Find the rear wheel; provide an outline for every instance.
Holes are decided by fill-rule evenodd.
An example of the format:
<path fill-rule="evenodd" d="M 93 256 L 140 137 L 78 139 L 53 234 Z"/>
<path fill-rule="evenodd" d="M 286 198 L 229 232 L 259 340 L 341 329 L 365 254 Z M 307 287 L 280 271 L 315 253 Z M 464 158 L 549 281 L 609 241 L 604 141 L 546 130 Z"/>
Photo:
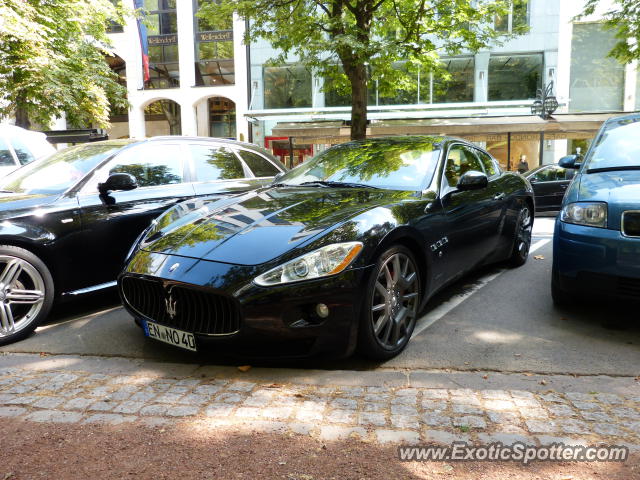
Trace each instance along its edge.
<path fill-rule="evenodd" d="M 383 253 L 379 258 L 369 280 L 365 297 L 359 332 L 359 340 L 358 347 L 361 353 L 369 358 L 381 360 L 392 358 L 401 352 L 406 346 L 414 329 L 421 297 L 420 275 L 413 254 L 405 246 L 394 246 Z"/>
<path fill-rule="evenodd" d="M 54 289 L 52 277 L 45 264 L 35 255 L 29 251 L 15 246 L 0 246 L 0 346 L 23 339 L 33 331 L 49 313 L 53 302 Z"/>
<path fill-rule="evenodd" d="M 513 267 L 518 267 L 526 263 L 527 259 L 528 259 L 531 243 L 533 220 L 532 213 L 528 204 L 525 204 L 522 208 L 519 213 L 515 231 L 515 235 L 513 249 L 510 257 L 508 261 L 509 265 Z"/>

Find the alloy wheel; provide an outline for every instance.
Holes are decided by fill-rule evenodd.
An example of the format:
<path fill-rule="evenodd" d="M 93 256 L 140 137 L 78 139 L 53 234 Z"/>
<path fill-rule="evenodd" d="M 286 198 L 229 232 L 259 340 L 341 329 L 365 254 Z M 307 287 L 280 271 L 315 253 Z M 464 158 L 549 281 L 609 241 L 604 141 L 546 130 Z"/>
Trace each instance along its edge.
<path fill-rule="evenodd" d="M 393 349 L 405 342 L 412 331 L 416 319 L 419 296 L 419 280 L 416 267 L 412 259 L 403 253 L 395 253 L 386 259 L 379 269 L 374 288 L 371 305 L 371 319 L 374 335 L 379 344 L 386 349 Z"/>
<path fill-rule="evenodd" d="M 41 310 L 45 299 L 45 282 L 42 276 L 32 264 L 23 259 L 9 255 L 0 255 L 0 338 L 7 337 L 22 330 L 31 324 Z"/>
<path fill-rule="evenodd" d="M 521 257 L 525 257 L 528 255 L 531 241 L 532 227 L 531 214 L 529 208 L 525 206 L 522 209 L 520 213 L 520 221 L 518 227 L 517 237 L 516 239 L 518 252 Z"/>

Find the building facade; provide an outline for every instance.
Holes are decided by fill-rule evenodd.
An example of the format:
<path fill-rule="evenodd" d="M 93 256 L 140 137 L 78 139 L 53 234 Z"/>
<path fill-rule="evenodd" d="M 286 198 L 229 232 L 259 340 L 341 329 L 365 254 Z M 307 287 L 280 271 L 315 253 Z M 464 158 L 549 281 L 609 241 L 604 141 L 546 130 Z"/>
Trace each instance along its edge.
<path fill-rule="evenodd" d="M 573 18 L 582 10 L 583 0 L 530 0 L 504 17 L 493 19 L 496 28 L 507 33 L 517 25 L 528 25 L 529 32 L 487 51 L 441 59 L 451 78 L 445 79 L 431 72 L 415 72 L 412 84 L 389 95 L 379 90 L 373 81 L 369 89 L 370 135 L 413 133 L 434 134 L 445 133 L 465 137 L 489 149 L 505 168 L 513 169 L 524 159 L 531 168 L 541 163 L 552 163 L 562 156 L 585 148 L 604 118 L 617 113 L 640 109 L 640 82 L 636 64 L 622 65 L 606 55 L 615 43 L 613 32 L 604 29 L 597 15 L 577 21 Z M 114 51 L 126 63 L 126 80 L 131 106 L 127 116 L 114 117 L 111 137 L 126 136 L 138 137 L 165 134 L 221 136 L 249 140 L 272 149 L 286 163 L 294 165 L 332 144 L 348 140 L 349 98 L 325 87 L 323 78 L 299 64 L 294 56 L 285 65 L 272 66 L 269 61 L 277 53 L 265 42 L 243 45 L 245 22 L 238 17 L 214 26 L 194 16 L 203 0 L 145 0 L 148 28 L 149 78 L 145 80 L 138 27 L 134 18 L 129 20 L 120 33 L 113 33 Z M 553 119 L 546 121 L 530 114 L 537 90 L 552 82 L 559 107 Z"/>

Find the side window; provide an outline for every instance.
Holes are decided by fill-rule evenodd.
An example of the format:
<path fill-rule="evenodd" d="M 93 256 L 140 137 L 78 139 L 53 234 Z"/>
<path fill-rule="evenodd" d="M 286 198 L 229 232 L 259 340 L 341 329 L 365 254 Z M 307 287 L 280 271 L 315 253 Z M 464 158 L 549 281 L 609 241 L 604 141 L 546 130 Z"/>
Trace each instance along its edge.
<path fill-rule="evenodd" d="M 183 171 L 180 147 L 175 145 L 147 143 L 127 149 L 112 160 L 106 168 L 106 176 L 116 173 L 128 173 L 136 177 L 139 187 L 145 187 L 172 184 L 177 184 L 183 182 Z"/>
<path fill-rule="evenodd" d="M 237 156 L 230 150 L 224 147 L 201 145 L 192 145 L 190 148 L 196 172 L 197 181 L 208 181 L 243 178 L 246 176 L 241 163 Z"/>
<path fill-rule="evenodd" d="M 576 169 L 569 169 L 559 168 L 558 171 L 558 180 L 572 180 L 576 173 Z"/>
<path fill-rule="evenodd" d="M 474 151 L 480 159 L 481 162 L 488 177 L 492 177 L 498 173 L 498 171 L 494 161 L 492 157 L 484 152 L 479 150 Z"/>
<path fill-rule="evenodd" d="M 455 187 L 462 175 L 469 171 L 474 170 L 482 172 L 483 169 L 478 158 L 467 149 L 461 146 L 454 146 L 449 150 L 445 170 L 445 176 L 450 187 Z"/>
<path fill-rule="evenodd" d="M 11 144 L 18 159 L 21 165 L 24 165 L 31 162 L 31 161 L 35 160 L 35 157 L 30 150 L 29 150 L 21 139 L 15 137 L 10 139 Z"/>
<path fill-rule="evenodd" d="M 541 182 L 555 181 L 557 178 L 557 171 L 553 168 L 548 167 L 542 169 L 535 174 L 532 178 L 534 181 Z"/>
<path fill-rule="evenodd" d="M 280 171 L 270 162 L 259 154 L 244 150 L 238 150 L 239 154 L 256 177 L 269 177 L 277 175 Z"/>
<path fill-rule="evenodd" d="M 8 145 L 1 137 L 0 139 L 0 166 L 15 166 L 15 162 Z"/>

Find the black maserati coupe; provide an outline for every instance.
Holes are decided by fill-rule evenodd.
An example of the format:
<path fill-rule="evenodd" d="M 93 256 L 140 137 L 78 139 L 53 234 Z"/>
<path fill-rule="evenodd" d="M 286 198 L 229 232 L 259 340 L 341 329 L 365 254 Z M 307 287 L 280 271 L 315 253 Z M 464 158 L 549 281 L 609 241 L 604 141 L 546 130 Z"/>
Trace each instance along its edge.
<path fill-rule="evenodd" d="M 177 205 L 158 218 L 133 248 L 128 263 L 118 282 L 122 301 L 147 336 L 191 351 L 221 351 L 250 356 L 276 355 L 301 356 L 322 352 L 347 356 L 357 349 L 370 358 L 387 359 L 401 352 L 410 340 L 420 310 L 439 289 L 482 264 L 505 261 L 516 267 L 526 262 L 531 241 L 534 207 L 532 187 L 521 175 L 501 171 L 496 161 L 488 153 L 465 141 L 446 137 L 392 137 L 349 142 L 330 148 L 280 177 L 270 186 L 228 199 L 198 199 Z"/>
<path fill-rule="evenodd" d="M 42 160 L 37 160 L 11 173 L 0 181 L 0 345 L 18 340 L 29 334 L 47 315 L 54 300 L 76 296 L 116 285 L 116 280 L 133 242 L 157 216 L 178 202 L 201 195 L 218 196 L 237 194 L 271 183 L 274 176 L 286 170 L 268 152 L 253 145 L 221 139 L 189 137 L 157 137 L 146 140 L 113 140 L 70 147 Z"/>

